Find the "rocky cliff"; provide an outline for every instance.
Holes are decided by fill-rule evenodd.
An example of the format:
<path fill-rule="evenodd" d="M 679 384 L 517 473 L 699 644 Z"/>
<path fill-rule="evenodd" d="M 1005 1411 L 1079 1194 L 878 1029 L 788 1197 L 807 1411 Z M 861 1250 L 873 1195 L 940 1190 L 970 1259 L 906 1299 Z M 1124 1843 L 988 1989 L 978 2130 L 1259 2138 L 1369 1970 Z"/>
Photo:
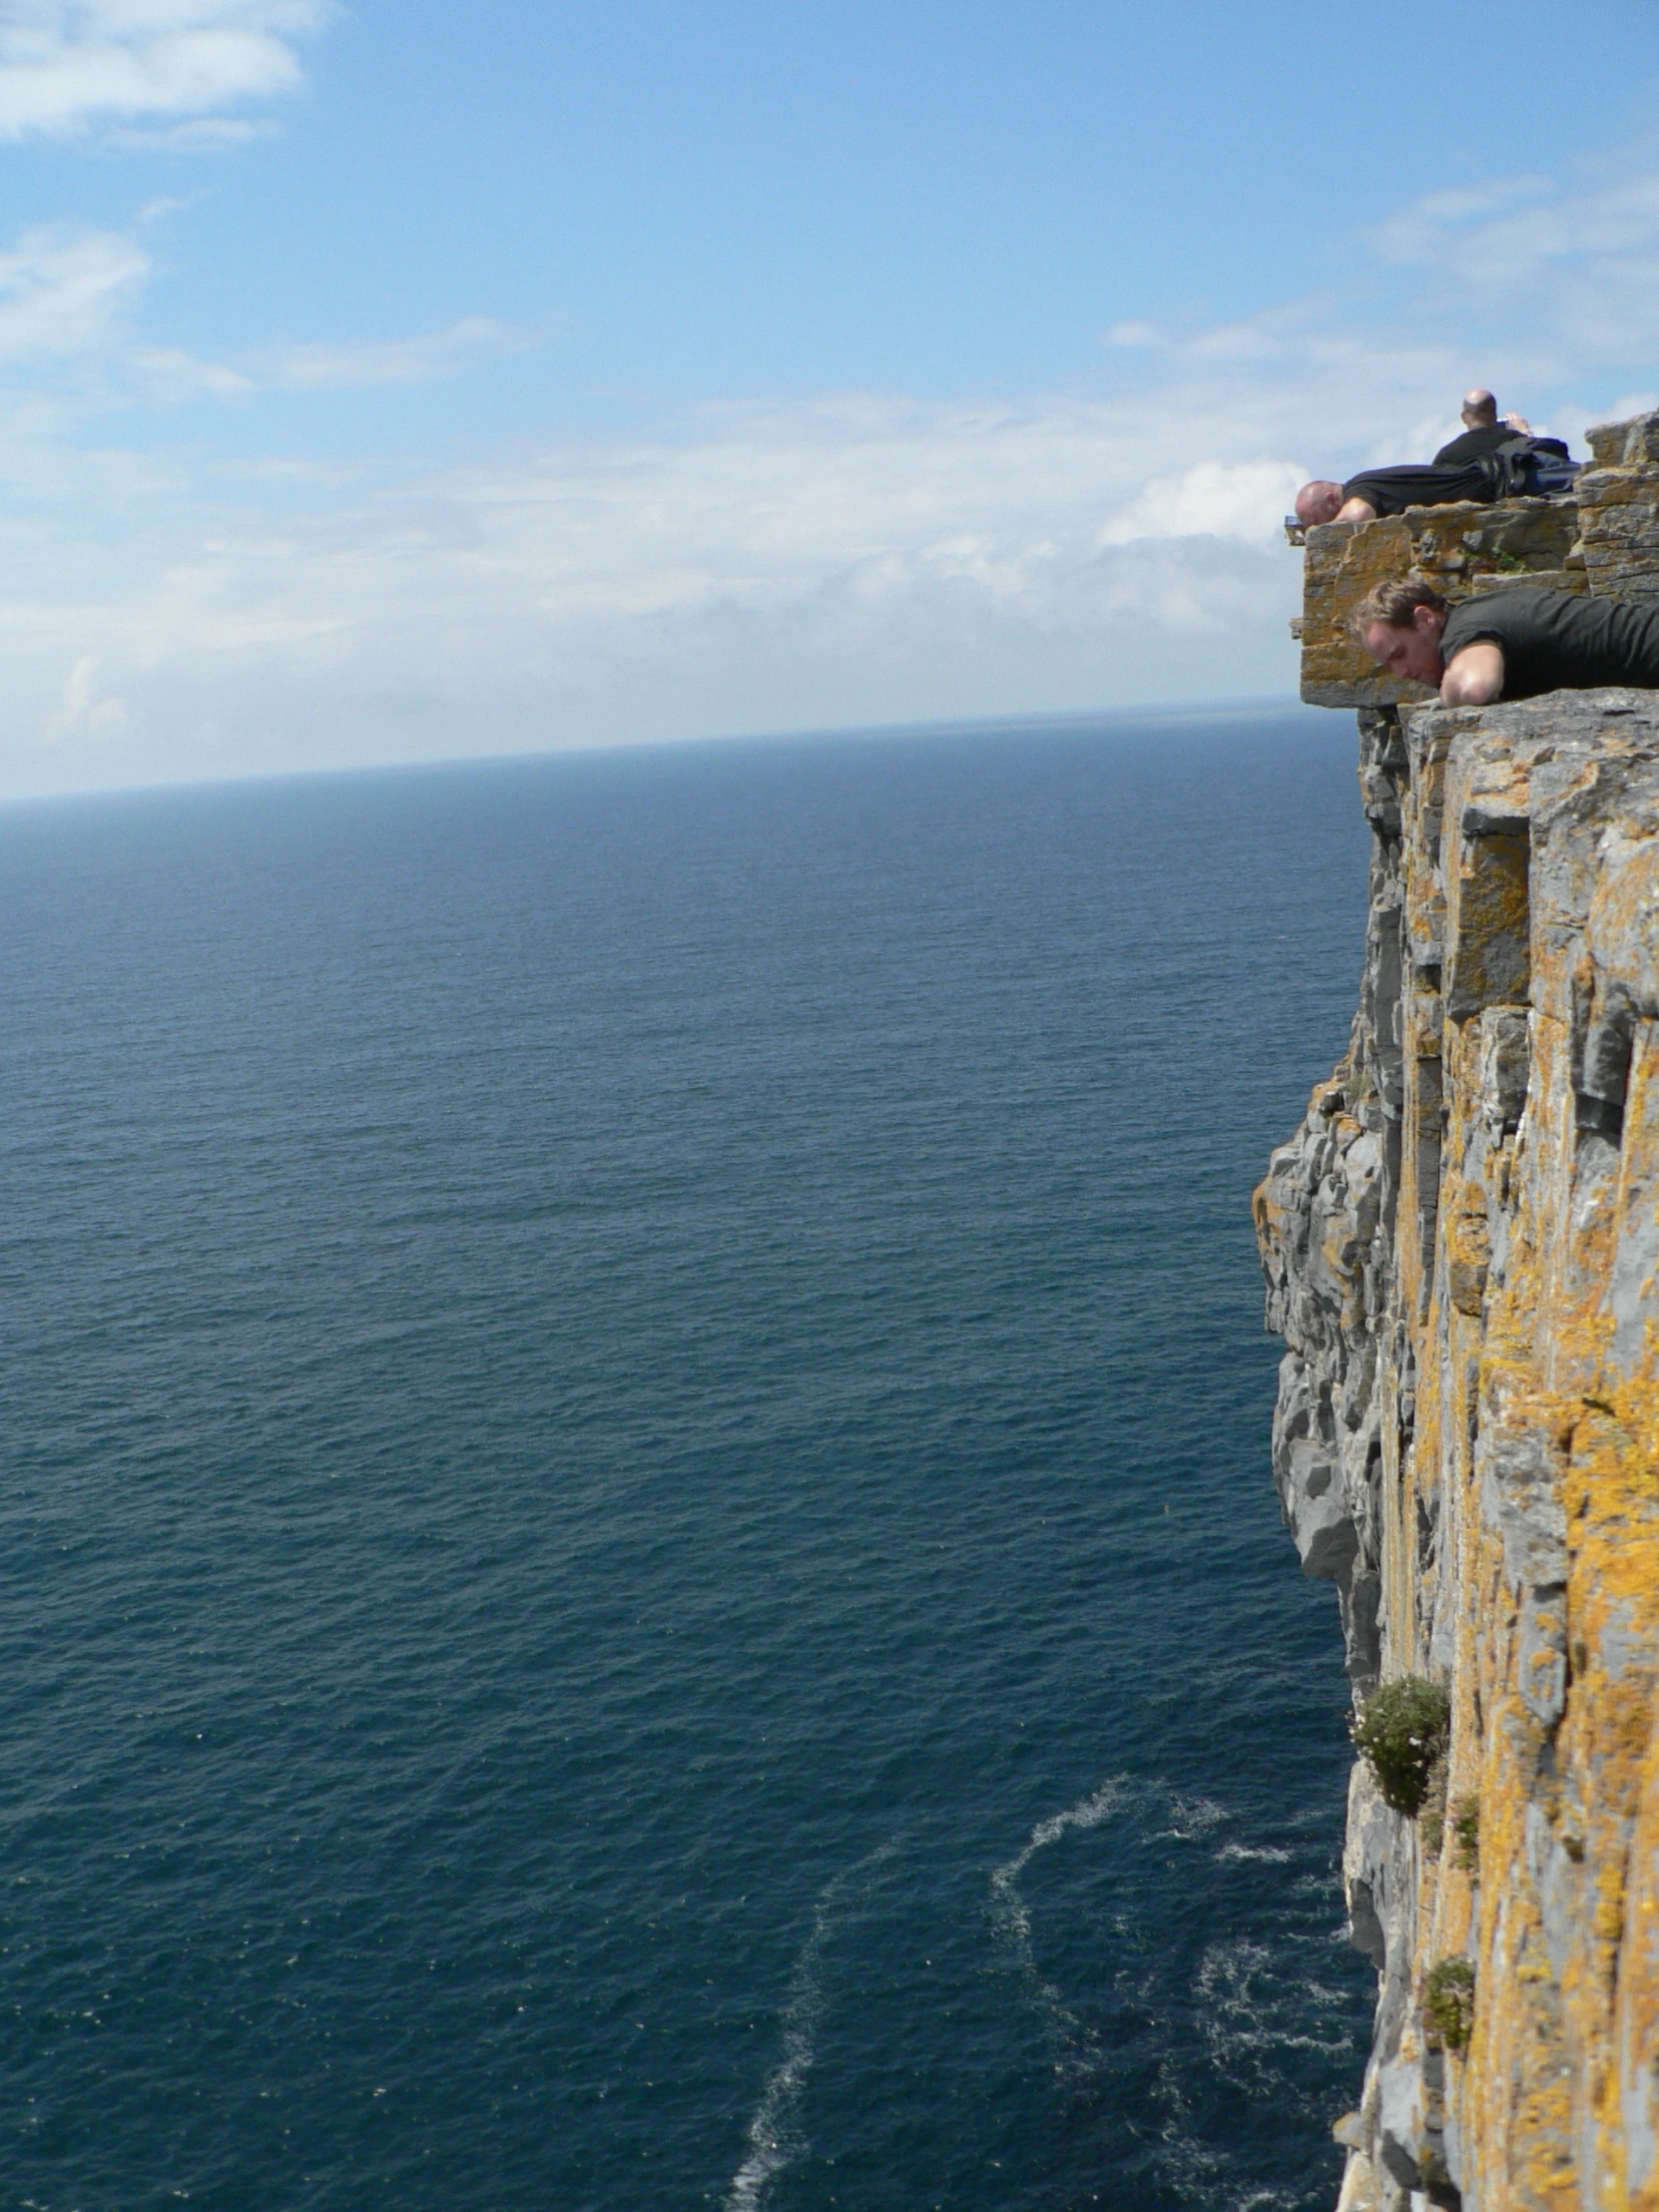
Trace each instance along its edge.
<path fill-rule="evenodd" d="M 1462 591 L 1518 580 L 1659 595 L 1659 415 L 1598 432 L 1576 507 L 1425 510 L 1396 523 L 1309 531 L 1304 651 L 1309 696 L 1360 707 L 1360 788 L 1374 839 L 1367 957 L 1350 1049 L 1256 1194 L 1271 1326 L 1287 1340 L 1274 1428 L 1275 1478 L 1304 1569 L 1335 1581 L 1359 1728 L 1375 1742 L 1351 1778 L 1345 1872 L 1353 1936 L 1381 1976 L 1374 2046 L 1355 2110 L 1336 2124 L 1349 2149 L 1342 2212 L 1405 2212 L 1431 2203 L 1487 2212 L 1659 2212 L 1659 692 L 1563 693 L 1523 704 L 1457 711 L 1391 696 L 1338 635 L 1346 608 L 1377 574 L 1417 561 Z M 1403 1712 L 1405 1783 L 1374 1748 Z"/>

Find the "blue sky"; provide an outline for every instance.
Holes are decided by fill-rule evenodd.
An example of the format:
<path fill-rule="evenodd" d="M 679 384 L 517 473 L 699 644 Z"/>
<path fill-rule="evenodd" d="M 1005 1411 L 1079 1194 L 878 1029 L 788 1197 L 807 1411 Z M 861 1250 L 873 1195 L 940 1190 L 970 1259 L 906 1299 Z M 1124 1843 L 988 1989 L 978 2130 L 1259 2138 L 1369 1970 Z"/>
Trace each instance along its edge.
<path fill-rule="evenodd" d="M 0 0 L 0 794 L 583 744 L 1289 693 L 1297 566 L 1276 528 L 1298 476 L 1427 453 L 1472 379 L 1565 432 L 1659 397 L 1659 1 L 1377 10 L 1040 0 L 1011 5 L 449 4 L 449 0 Z"/>

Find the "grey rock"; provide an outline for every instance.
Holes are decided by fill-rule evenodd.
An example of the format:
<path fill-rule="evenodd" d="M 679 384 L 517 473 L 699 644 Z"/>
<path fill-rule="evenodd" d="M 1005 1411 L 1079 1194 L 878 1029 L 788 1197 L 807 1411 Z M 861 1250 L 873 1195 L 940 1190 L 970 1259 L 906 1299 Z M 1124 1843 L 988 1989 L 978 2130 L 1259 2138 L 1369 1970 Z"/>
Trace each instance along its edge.
<path fill-rule="evenodd" d="M 1380 2086 L 1378 2144 L 1382 2164 L 1399 2185 L 1414 2190 L 1423 2187 L 1422 2155 L 1426 2133 L 1424 2086 L 1420 2066 L 1414 2061 L 1395 2061 L 1379 2069 Z"/>
<path fill-rule="evenodd" d="M 1501 1532 L 1505 1575 L 1516 1587 L 1559 1587 L 1566 1579 L 1566 1516 L 1561 1494 L 1561 1470 L 1550 1439 L 1538 1429 L 1495 1426 L 1482 1431 L 1475 1450 L 1482 1514 Z"/>

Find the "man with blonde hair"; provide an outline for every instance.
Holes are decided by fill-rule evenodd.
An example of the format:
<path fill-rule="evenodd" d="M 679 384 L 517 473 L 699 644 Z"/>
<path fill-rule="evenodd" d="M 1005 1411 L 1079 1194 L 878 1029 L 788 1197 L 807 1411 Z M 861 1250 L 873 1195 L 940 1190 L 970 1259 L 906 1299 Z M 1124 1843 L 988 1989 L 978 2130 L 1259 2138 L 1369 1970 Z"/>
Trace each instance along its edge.
<path fill-rule="evenodd" d="M 1349 628 L 1368 654 L 1397 679 L 1436 687 L 1444 706 L 1476 706 L 1537 696 L 1557 690 L 1624 686 L 1659 689 L 1659 605 L 1519 586 L 1449 604 L 1427 579 L 1415 574 L 1378 584 L 1353 610 Z"/>

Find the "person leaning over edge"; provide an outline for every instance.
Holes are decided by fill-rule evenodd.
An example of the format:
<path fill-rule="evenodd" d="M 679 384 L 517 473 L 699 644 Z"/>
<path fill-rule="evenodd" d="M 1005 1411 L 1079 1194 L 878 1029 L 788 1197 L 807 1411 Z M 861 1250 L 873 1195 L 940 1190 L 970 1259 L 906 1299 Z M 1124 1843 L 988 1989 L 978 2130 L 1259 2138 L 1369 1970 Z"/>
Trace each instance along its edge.
<path fill-rule="evenodd" d="M 1364 522 L 1404 512 L 1407 507 L 1449 504 L 1466 501 L 1488 503 L 1500 496 L 1492 463 L 1483 456 L 1452 466 L 1401 464 L 1365 470 L 1341 485 L 1333 480 L 1314 480 L 1301 487 L 1295 499 L 1295 515 L 1305 527 L 1336 521 Z"/>
<path fill-rule="evenodd" d="M 1443 705 L 1473 706 L 1534 697 L 1556 690 L 1620 685 L 1659 689 L 1659 605 L 1525 587 L 1497 591 L 1451 605 L 1424 577 L 1413 575 L 1378 584 L 1354 609 L 1349 628 L 1368 654 L 1396 678 L 1438 687 Z"/>

